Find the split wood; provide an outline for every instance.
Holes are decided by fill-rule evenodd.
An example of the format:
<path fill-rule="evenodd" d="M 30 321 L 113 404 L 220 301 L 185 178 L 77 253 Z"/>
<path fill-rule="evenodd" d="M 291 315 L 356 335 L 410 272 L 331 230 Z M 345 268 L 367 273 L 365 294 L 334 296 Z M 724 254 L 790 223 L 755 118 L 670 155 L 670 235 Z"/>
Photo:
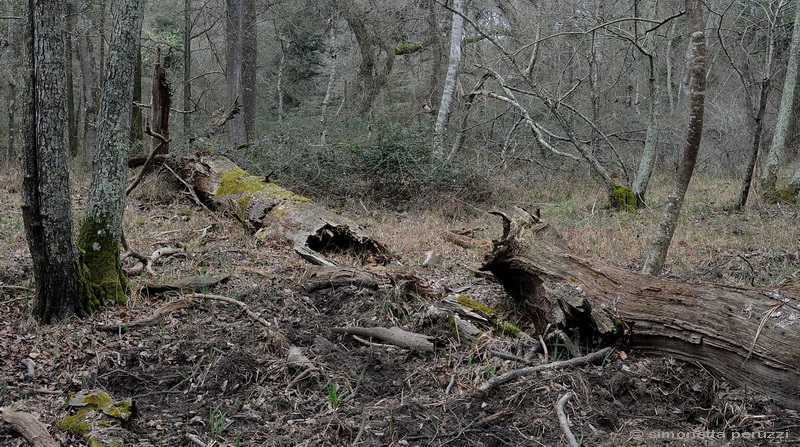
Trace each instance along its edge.
<path fill-rule="evenodd" d="M 558 361 L 546 364 L 532 366 L 510 371 L 498 376 L 495 376 L 480 388 L 481 391 L 488 391 L 498 386 L 512 381 L 518 378 L 526 376 L 542 370 L 552 370 L 592 363 L 605 359 L 613 350 L 613 347 L 608 347 L 593 353 L 563 361 Z"/>

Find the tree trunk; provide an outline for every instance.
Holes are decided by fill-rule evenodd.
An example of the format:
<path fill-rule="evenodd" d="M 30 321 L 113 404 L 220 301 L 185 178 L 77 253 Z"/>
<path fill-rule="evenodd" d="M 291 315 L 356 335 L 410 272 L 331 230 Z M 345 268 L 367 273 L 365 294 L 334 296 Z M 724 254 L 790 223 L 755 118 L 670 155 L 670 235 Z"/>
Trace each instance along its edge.
<path fill-rule="evenodd" d="M 74 240 L 68 166 L 68 149 L 66 140 L 64 34 L 66 6 L 63 0 L 27 2 L 27 27 L 25 42 L 28 54 L 27 80 L 23 118 L 23 152 L 25 157 L 23 174 L 22 211 L 30 253 L 32 257 L 36 292 L 33 309 L 34 316 L 42 323 L 51 323 L 81 312 L 80 304 L 83 292 L 79 275 L 78 253 Z"/>
<path fill-rule="evenodd" d="M 444 159 L 444 150 L 443 141 L 447 123 L 454 96 L 458 74 L 460 68 L 462 51 L 461 47 L 463 30 L 463 18 L 462 16 L 464 7 L 463 0 L 454 0 L 452 6 L 454 10 L 452 17 L 449 60 L 440 104 L 434 129 L 432 148 L 432 154 L 435 159 Z"/>
<path fill-rule="evenodd" d="M 770 83 L 770 76 L 764 76 L 760 84 L 759 96 L 757 109 L 753 118 L 753 127 L 750 152 L 747 165 L 740 189 L 740 193 L 736 203 L 734 205 L 734 209 L 743 209 L 748 199 L 751 186 L 760 148 L 763 131 L 763 119 L 765 114 Z"/>
<path fill-rule="evenodd" d="M 77 123 L 75 109 L 75 99 L 73 81 L 73 42 L 74 28 L 73 24 L 75 11 L 71 3 L 68 2 L 65 20 L 65 28 L 64 33 L 66 70 L 65 75 L 66 90 L 67 134 L 67 142 L 70 156 L 74 157 L 78 155 L 77 129 Z"/>
<path fill-rule="evenodd" d="M 161 52 L 159 47 L 156 53 L 156 60 L 152 77 L 151 102 L 151 121 L 152 131 L 169 140 L 169 123 L 171 104 L 171 94 L 169 85 L 166 78 L 166 73 L 161 64 Z M 151 144 L 151 150 L 157 150 L 156 154 L 162 155 L 169 153 L 169 143 L 162 143 L 159 139 L 153 138 Z"/>
<path fill-rule="evenodd" d="M 183 127 L 184 139 L 188 140 L 193 137 L 191 127 L 191 113 L 188 112 L 192 109 L 191 104 L 191 80 L 192 72 L 191 68 L 192 60 L 191 35 L 193 31 L 191 13 L 191 0 L 184 0 L 184 31 L 183 54 L 183 62 L 184 66 L 183 75 L 183 108 L 185 112 L 183 116 Z"/>
<path fill-rule="evenodd" d="M 255 6 L 255 0 L 243 0 L 242 4 L 241 29 L 242 61 L 241 76 L 241 90 L 240 95 L 242 107 L 242 118 L 244 123 L 245 141 L 253 141 L 256 137 L 256 103 L 257 93 L 256 89 L 257 81 L 256 77 L 257 61 L 257 14 Z"/>
<path fill-rule="evenodd" d="M 521 209 L 515 208 L 511 213 L 496 213 L 502 217 L 504 230 L 481 269 L 491 271 L 520 309 L 532 320 L 536 331 L 541 332 L 550 324 L 588 344 L 600 339 L 652 354 L 667 355 L 690 362 L 697 362 L 736 385 L 761 392 L 787 408 L 800 409 L 800 328 L 797 321 L 800 310 L 800 280 L 769 289 L 755 289 L 663 279 L 581 259 L 569 253 L 563 240 L 551 227 Z"/>
<path fill-rule="evenodd" d="M 347 250 L 379 263 L 385 263 L 387 254 L 383 246 L 366 235 L 357 224 L 314 203 L 309 199 L 295 194 L 267 180 L 262 176 L 252 176 L 224 156 L 198 154 L 180 159 L 176 172 L 197 191 L 201 198 L 208 200 L 214 207 L 232 213 L 260 238 L 281 237 L 293 243 L 296 252 L 314 264 L 334 265 L 321 253 Z"/>
<path fill-rule="evenodd" d="M 654 61 L 652 54 L 648 54 L 650 70 L 650 74 L 648 82 L 650 98 L 648 117 L 648 123 L 642 155 L 632 186 L 633 195 L 635 196 L 637 207 L 642 207 L 646 205 L 646 192 L 655 164 L 657 156 L 659 127 L 659 113 L 661 102 L 657 73 Z"/>
<path fill-rule="evenodd" d="M 142 108 L 138 106 L 131 107 L 131 130 L 130 134 L 131 154 L 140 154 L 144 152 L 144 125 Z M 133 88 L 133 101 L 137 103 L 142 103 L 142 76 L 143 72 L 142 67 L 141 40 L 141 36 L 139 36 L 136 52 L 136 62 L 134 71 Z"/>
<path fill-rule="evenodd" d="M 790 48 L 789 58 L 778 113 L 774 136 L 762 170 L 761 183 L 762 195 L 769 200 L 777 193 L 777 181 L 787 137 L 791 123 L 793 106 L 798 74 L 798 65 L 800 61 L 800 2 L 798 2 L 795 11 L 795 17 Z"/>
<path fill-rule="evenodd" d="M 649 251 L 643 265 L 643 272 L 647 274 L 656 275 L 660 274 L 673 236 L 686 192 L 693 173 L 702 136 L 704 108 L 706 71 L 705 67 L 706 53 L 701 6 L 699 0 L 686 0 L 686 9 L 692 31 L 690 43 L 692 66 L 690 77 L 690 97 L 688 130 L 675 187 L 666 200 L 663 208 L 662 215 Z"/>
<path fill-rule="evenodd" d="M 326 92 L 321 105 L 320 124 L 321 124 L 320 141 L 321 146 L 326 146 L 327 134 L 327 117 L 328 109 L 331 103 L 333 93 L 333 89 L 336 81 L 338 60 L 338 41 L 336 27 L 336 23 L 338 20 L 338 14 L 333 14 L 329 21 L 329 36 L 328 53 L 330 57 L 330 71 L 328 76 L 328 80 L 326 88 Z"/>
<path fill-rule="evenodd" d="M 94 159 L 91 184 L 84 221 L 81 227 L 78 243 L 83 253 L 83 261 L 88 269 L 92 295 L 86 309 L 92 313 L 104 300 L 125 303 L 126 281 L 120 265 L 119 248 L 122 225 L 127 174 L 127 163 L 130 147 L 130 112 L 134 73 L 143 13 L 144 0 L 121 0 L 117 3 L 102 99 L 103 106 L 99 122 L 98 151 Z"/>
<path fill-rule="evenodd" d="M 243 9 L 242 0 L 226 0 L 226 13 L 227 17 L 226 32 L 226 80 L 228 104 L 232 104 L 238 99 L 239 105 L 244 102 L 241 96 L 242 68 L 243 55 L 242 50 L 242 36 L 241 29 Z M 243 113 L 235 116 L 229 121 L 231 143 L 238 144 L 246 141 L 246 134 Z"/>
<path fill-rule="evenodd" d="M 91 161 L 95 153 L 96 141 L 96 119 L 100 103 L 96 76 L 93 46 L 90 38 L 92 25 L 91 20 L 91 10 L 85 0 L 78 0 L 79 28 L 77 43 L 82 80 L 83 120 L 83 153 L 85 160 Z"/>

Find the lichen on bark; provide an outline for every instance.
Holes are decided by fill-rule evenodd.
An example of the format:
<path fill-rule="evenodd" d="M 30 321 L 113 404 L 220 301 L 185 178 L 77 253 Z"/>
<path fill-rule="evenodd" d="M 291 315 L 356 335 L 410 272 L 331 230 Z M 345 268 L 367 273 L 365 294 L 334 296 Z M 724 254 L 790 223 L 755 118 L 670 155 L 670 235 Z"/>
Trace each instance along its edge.
<path fill-rule="evenodd" d="M 128 282 L 121 267 L 119 255 L 119 236 L 109 228 L 109 216 L 101 215 L 97 217 L 87 217 L 80 229 L 78 240 L 78 245 L 81 251 L 81 256 L 84 267 L 84 278 L 86 289 L 88 293 L 84 301 L 84 310 L 90 314 L 97 310 L 101 304 L 108 301 L 122 304 L 126 303 L 126 293 Z"/>

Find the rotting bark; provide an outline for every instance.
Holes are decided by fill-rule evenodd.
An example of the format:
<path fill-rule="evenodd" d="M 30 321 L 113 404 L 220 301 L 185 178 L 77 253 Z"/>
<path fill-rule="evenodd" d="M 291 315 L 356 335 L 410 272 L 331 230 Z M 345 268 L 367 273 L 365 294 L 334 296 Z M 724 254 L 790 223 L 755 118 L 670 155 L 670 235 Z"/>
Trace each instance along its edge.
<path fill-rule="evenodd" d="M 659 278 L 584 260 L 569 253 L 563 241 L 551 227 L 523 210 L 516 208 L 507 213 L 495 213 L 503 219 L 504 232 L 481 268 L 492 272 L 510 296 L 532 321 L 539 332 L 550 324 L 589 342 L 600 337 L 652 354 L 667 355 L 690 362 L 697 362 L 728 380 L 731 384 L 761 392 L 786 408 L 800 409 L 800 299 L 800 281 L 795 281 L 772 288 L 746 288 Z"/>
<path fill-rule="evenodd" d="M 351 251 L 363 256 L 365 262 L 384 263 L 388 260 L 384 246 L 366 235 L 356 223 L 330 211 L 308 199 L 267 180 L 264 176 L 252 175 L 242 169 L 229 159 L 221 155 L 198 153 L 179 159 L 177 173 L 197 191 L 198 195 L 216 208 L 232 213 L 260 238 L 281 237 L 293 242 L 296 252 L 314 264 L 334 265 L 322 254 L 326 252 Z"/>

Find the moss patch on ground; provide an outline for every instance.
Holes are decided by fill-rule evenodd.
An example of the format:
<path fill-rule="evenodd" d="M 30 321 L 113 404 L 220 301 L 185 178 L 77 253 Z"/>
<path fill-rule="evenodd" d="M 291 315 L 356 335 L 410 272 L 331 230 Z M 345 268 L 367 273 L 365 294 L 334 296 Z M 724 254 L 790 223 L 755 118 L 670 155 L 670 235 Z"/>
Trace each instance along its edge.
<path fill-rule="evenodd" d="M 635 212 L 637 207 L 637 200 L 635 195 L 630 187 L 625 185 L 619 185 L 612 182 L 609 188 L 607 208 L 619 211 Z"/>
<path fill-rule="evenodd" d="M 518 337 L 521 331 L 517 326 L 499 318 L 497 311 L 486 305 L 480 302 L 463 295 L 459 295 L 456 299 L 457 302 L 463 306 L 471 310 L 479 313 L 486 317 L 489 323 L 505 335 L 512 337 Z"/>
<path fill-rule="evenodd" d="M 114 447 L 121 446 L 125 443 L 118 437 L 105 434 L 102 430 L 119 427 L 131 420 L 134 415 L 133 401 L 125 400 L 116 402 L 107 392 L 90 392 L 88 393 L 80 393 L 72 397 L 69 402 L 69 406 L 74 410 L 73 414 L 66 416 L 55 424 L 62 430 L 87 439 L 88 445 L 100 447 Z"/>

